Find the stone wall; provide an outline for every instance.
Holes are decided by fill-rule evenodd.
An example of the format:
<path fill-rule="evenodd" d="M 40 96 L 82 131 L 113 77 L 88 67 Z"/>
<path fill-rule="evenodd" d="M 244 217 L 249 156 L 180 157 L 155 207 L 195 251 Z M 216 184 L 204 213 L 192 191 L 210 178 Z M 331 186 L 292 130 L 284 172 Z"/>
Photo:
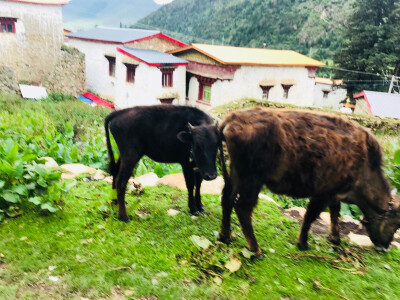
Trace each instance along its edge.
<path fill-rule="evenodd" d="M 12 69 L 8 67 L 4 66 L 0 66 L 0 93 L 10 93 L 14 94 L 18 92 L 19 91 L 19 87 L 16 80 L 15 75 Z"/>
<path fill-rule="evenodd" d="M 85 55 L 75 48 L 63 46 L 60 55 L 59 59 L 54 69 L 46 79 L 44 85 L 47 89 L 48 93 L 61 93 L 76 96 L 81 95 L 86 89 L 85 59 Z"/>
<path fill-rule="evenodd" d="M 17 19 L 15 26 L 15 33 L 0 33 L 0 64 L 12 68 L 17 82 L 23 81 L 28 83 L 39 84 L 44 80 L 53 69 L 57 61 L 59 53 L 63 40 L 62 10 L 61 5 L 47 5 L 35 4 L 24 2 L 4 1 L 0 1 L 0 17 L 7 17 Z"/>

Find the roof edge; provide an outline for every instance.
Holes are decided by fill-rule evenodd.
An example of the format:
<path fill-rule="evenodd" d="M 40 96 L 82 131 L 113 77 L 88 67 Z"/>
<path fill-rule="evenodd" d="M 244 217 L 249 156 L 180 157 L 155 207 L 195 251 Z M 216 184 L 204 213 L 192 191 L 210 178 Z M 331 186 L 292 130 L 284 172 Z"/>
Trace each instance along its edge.
<path fill-rule="evenodd" d="M 180 46 L 185 47 L 188 45 L 163 34 L 160 31 L 159 33 L 148 36 L 138 39 L 125 42 L 123 42 L 123 44 L 127 44 L 135 42 L 138 42 L 144 40 L 150 39 L 155 37 L 159 37 L 167 40 L 176 44 Z"/>
<path fill-rule="evenodd" d="M 155 63 L 149 63 L 135 56 L 119 47 L 116 47 L 116 50 L 121 53 L 130 57 L 134 59 L 144 63 L 150 66 L 154 66 L 159 67 L 166 65 L 171 66 L 177 66 L 186 65 L 189 63 L 173 63 L 169 64 Z"/>

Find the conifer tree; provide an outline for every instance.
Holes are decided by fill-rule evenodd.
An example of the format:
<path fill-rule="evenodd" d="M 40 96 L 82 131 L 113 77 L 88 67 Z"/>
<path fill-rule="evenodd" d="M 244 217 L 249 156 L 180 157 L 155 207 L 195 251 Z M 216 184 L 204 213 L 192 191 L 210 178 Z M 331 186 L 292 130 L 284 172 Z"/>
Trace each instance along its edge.
<path fill-rule="evenodd" d="M 386 91 L 388 87 L 384 85 L 384 75 L 395 75 L 399 73 L 400 58 L 400 0 L 357 0 L 354 5 L 354 12 L 350 17 L 342 46 L 339 51 L 335 54 L 335 62 L 338 67 L 344 69 L 358 71 L 359 73 L 342 70 L 335 71 L 335 78 L 343 78 L 348 87 L 348 94 L 351 95 L 356 92 L 364 89 Z"/>

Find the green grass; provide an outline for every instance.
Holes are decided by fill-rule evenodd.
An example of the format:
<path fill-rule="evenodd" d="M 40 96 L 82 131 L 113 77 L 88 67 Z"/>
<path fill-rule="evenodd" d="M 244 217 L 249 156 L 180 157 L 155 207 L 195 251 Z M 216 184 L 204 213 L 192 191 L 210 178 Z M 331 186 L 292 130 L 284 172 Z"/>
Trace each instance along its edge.
<path fill-rule="evenodd" d="M 234 239 L 229 247 L 216 241 L 215 233 L 219 230 L 221 214 L 219 196 L 202 195 L 208 214 L 193 219 L 188 213 L 186 192 L 166 187 L 146 188 L 142 196 L 127 196 L 128 212 L 132 217 L 132 222 L 124 223 L 117 220 L 116 209 L 109 204 L 110 186 L 103 182 L 79 182 L 63 199 L 59 200 L 61 210 L 54 215 L 42 216 L 35 212 L 26 213 L 16 219 L 8 219 L 0 224 L 0 299 L 47 299 L 114 298 L 126 295 L 141 299 L 279 299 L 285 297 L 292 299 L 339 299 L 332 291 L 315 288 L 313 282 L 317 281 L 323 286 L 351 299 L 399 299 L 400 293 L 398 287 L 400 268 L 400 251 L 396 249 L 381 255 L 370 249 L 361 249 L 344 244 L 347 250 L 364 258 L 368 272 L 363 275 L 351 273 L 355 270 L 361 270 L 358 261 L 343 262 L 323 236 L 311 236 L 310 245 L 313 250 L 305 252 L 339 260 L 331 262 L 313 258 L 295 258 L 300 254 L 295 245 L 299 225 L 285 218 L 273 204 L 261 201 L 255 211 L 254 222 L 256 235 L 265 255 L 264 260 L 249 260 L 241 254 L 245 244 L 235 213 L 233 216 Z M 201 250 L 189 239 L 193 235 L 202 236 L 213 242 L 209 249 Z M 236 273 L 231 273 L 223 266 L 232 256 L 242 261 L 242 266 Z M 171 207 L 181 212 L 175 216 L 168 216 L 167 211 Z M 49 281 L 49 276 L 56 276 L 60 279 L 56 282 Z M 223 279 L 219 286 L 215 281 L 215 277 Z M 334 266 L 347 269 L 336 270 Z"/>

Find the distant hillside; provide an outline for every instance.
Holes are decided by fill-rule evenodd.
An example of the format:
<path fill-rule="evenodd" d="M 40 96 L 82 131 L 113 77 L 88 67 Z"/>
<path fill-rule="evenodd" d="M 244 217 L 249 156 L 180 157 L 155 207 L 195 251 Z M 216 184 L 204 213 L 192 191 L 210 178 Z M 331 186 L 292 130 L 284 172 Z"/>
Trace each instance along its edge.
<path fill-rule="evenodd" d="M 176 0 L 172 3 L 162 7 L 136 23 L 134 27 L 151 28 L 156 28 L 181 40 L 188 43 L 195 42 L 222 44 L 237 46 L 262 47 L 265 42 L 267 48 L 276 49 L 291 49 L 324 61 L 331 59 L 334 52 L 340 44 L 342 31 L 346 22 L 347 17 L 351 14 L 351 7 L 355 0 L 234 0 Z"/>
<path fill-rule="evenodd" d="M 71 30 L 75 30 L 92 27 L 96 25 L 119 27 L 121 21 L 124 26 L 128 26 L 135 23 L 135 22 L 161 7 L 162 6 L 151 0 L 71 0 L 68 4 L 63 6 L 63 15 L 64 27 Z"/>

